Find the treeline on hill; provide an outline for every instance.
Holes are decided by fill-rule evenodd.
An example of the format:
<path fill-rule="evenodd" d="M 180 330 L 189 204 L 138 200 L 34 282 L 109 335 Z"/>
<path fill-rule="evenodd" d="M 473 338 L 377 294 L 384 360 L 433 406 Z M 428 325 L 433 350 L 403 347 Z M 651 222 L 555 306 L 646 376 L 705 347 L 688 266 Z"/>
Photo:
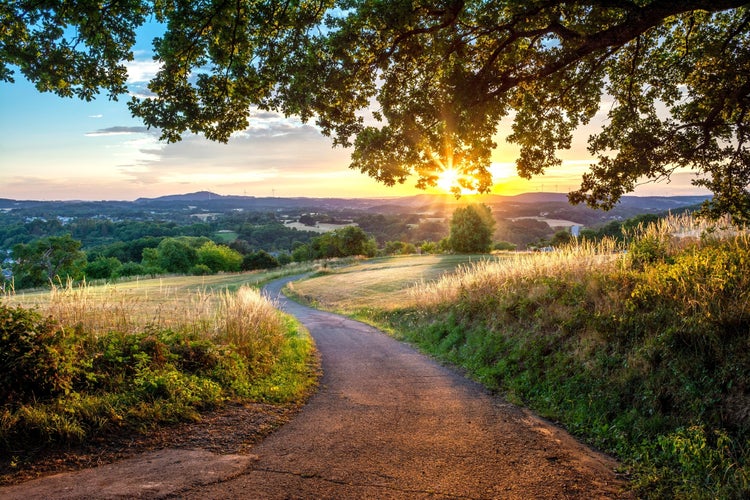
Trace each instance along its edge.
<path fill-rule="evenodd" d="M 83 249 L 88 251 L 106 247 L 121 242 L 130 242 L 141 239 L 187 236 L 214 238 L 220 230 L 235 234 L 238 239 L 244 240 L 257 249 L 262 248 L 268 251 L 277 251 L 290 250 L 295 241 L 306 242 L 315 234 L 308 231 L 301 231 L 287 227 L 271 213 L 243 213 L 234 214 L 219 214 L 202 223 L 194 218 L 189 218 L 176 220 L 174 214 L 163 220 L 117 220 L 87 217 L 69 219 L 59 216 L 14 218 L 9 214 L 2 214 L 0 229 L 0 249 L 12 249 L 16 244 L 27 243 L 42 237 L 70 235 L 74 239 L 81 241 Z"/>
<path fill-rule="evenodd" d="M 425 219 L 413 214 L 377 214 L 355 211 L 347 211 L 334 215 L 323 213 L 302 213 L 290 217 L 310 227 L 309 231 L 296 229 L 285 225 L 280 217 L 273 213 L 263 212 L 233 212 L 212 215 L 204 222 L 179 214 L 168 213 L 155 220 L 125 219 L 121 220 L 101 217 L 65 217 L 53 214 L 28 216 L 21 213 L 0 213 L 0 251 L 12 249 L 16 244 L 27 243 L 43 237 L 71 235 L 73 239 L 80 240 L 85 251 L 109 246 L 119 242 L 129 242 L 144 238 L 191 236 L 216 239 L 217 233 L 223 232 L 246 242 L 255 249 L 263 249 L 269 252 L 289 252 L 300 243 L 306 243 L 316 235 L 313 231 L 317 223 L 346 224 L 355 224 L 373 237 L 379 246 L 384 246 L 389 240 L 417 244 L 427 241 L 437 242 L 448 235 L 448 224 L 444 217 Z"/>
<path fill-rule="evenodd" d="M 273 255 L 263 250 L 255 250 L 244 240 L 236 240 L 228 245 L 218 243 L 206 237 L 183 236 L 173 237 L 147 237 L 128 242 L 120 242 L 86 252 L 81 249 L 82 243 L 69 235 L 41 238 L 26 244 L 18 244 L 13 247 L 12 280 L 14 289 L 32 288 L 47 285 L 52 281 L 114 279 L 130 276 L 153 276 L 170 273 L 200 275 L 272 268 L 292 262 L 357 255 L 374 256 L 377 250 L 374 240 L 356 226 L 349 226 L 311 238 L 307 244 L 296 242 L 292 253 L 280 253 Z"/>
<path fill-rule="evenodd" d="M 345 226 L 328 233 L 301 230 L 285 225 L 272 213 L 238 213 L 213 215 L 207 222 L 145 221 L 139 220 L 117 221 L 97 218 L 31 217 L 10 219 L 7 213 L 0 228 L 0 248 L 5 254 L 5 262 L 0 261 L 0 268 L 4 268 L 4 278 L 16 289 L 46 286 L 51 280 L 116 279 L 123 277 L 171 273 L 208 274 L 271 268 L 293 262 L 358 255 L 375 256 L 380 242 L 388 253 L 414 253 L 415 245 L 391 240 L 440 239 L 447 234 L 446 223 L 429 221 L 419 225 L 419 218 L 362 214 L 355 219 L 365 227 Z M 312 227 L 318 222 L 341 222 L 324 215 L 300 217 Z M 435 244 L 425 246 L 425 251 L 435 251 Z"/>

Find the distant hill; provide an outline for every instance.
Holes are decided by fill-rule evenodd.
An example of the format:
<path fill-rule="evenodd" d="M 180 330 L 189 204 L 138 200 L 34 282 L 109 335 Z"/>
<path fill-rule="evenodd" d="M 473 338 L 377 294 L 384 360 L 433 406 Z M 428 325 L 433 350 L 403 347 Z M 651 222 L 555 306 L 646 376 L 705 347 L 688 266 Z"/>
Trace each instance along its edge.
<path fill-rule="evenodd" d="M 569 205 L 566 194 L 545 192 L 527 193 L 513 196 L 493 195 L 477 195 L 465 196 L 458 200 L 452 195 L 437 195 L 423 194 L 405 197 L 361 198 L 314 198 L 300 197 L 290 198 L 220 195 L 207 191 L 170 195 L 153 198 L 139 198 L 134 201 L 31 201 L 0 199 L 0 209 L 29 217 L 42 217 L 52 214 L 63 216 L 94 217 L 103 216 L 118 219 L 151 219 L 159 217 L 188 219 L 192 214 L 221 213 L 233 211 L 256 211 L 282 213 L 326 212 L 339 215 L 360 212 L 387 214 L 417 214 L 434 217 L 447 218 L 459 204 L 484 203 L 491 207 L 496 217 L 502 219 L 537 217 L 566 220 L 588 226 L 624 219 L 643 213 L 662 213 L 697 207 L 710 196 L 646 197 L 626 196 L 610 211 L 595 210 L 582 205 Z"/>
<path fill-rule="evenodd" d="M 212 198 L 217 199 L 224 198 L 224 196 L 207 191 L 200 191 L 198 192 L 184 194 L 168 195 L 155 198 L 139 198 L 134 201 L 134 203 L 164 202 L 195 201 L 210 201 Z"/>

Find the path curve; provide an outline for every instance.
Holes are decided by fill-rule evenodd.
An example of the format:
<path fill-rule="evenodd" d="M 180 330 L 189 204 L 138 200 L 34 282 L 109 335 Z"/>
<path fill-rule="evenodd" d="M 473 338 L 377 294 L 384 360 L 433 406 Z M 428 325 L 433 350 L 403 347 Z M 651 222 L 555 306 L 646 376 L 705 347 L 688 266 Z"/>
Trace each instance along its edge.
<path fill-rule="evenodd" d="M 617 498 L 623 486 L 613 472 L 616 462 L 577 443 L 563 431 L 492 395 L 477 385 L 368 325 L 292 302 L 281 295 L 280 290 L 292 277 L 269 284 L 265 292 L 311 331 L 322 357 L 323 375 L 320 388 L 297 417 L 252 450 L 259 458 L 249 473 L 181 496 L 189 498 L 413 498 Z"/>
<path fill-rule="evenodd" d="M 319 389 L 302 411 L 291 421 L 252 449 L 253 456 L 223 457 L 228 466 L 207 478 L 204 464 L 189 471 L 179 458 L 169 457 L 161 471 L 164 476 L 170 475 L 169 462 L 181 463 L 182 484 L 164 489 L 129 488 L 132 496 L 177 498 L 346 499 L 414 499 L 423 498 L 499 499 L 629 498 L 614 471 L 617 462 L 578 443 L 562 430 L 491 394 L 478 385 L 369 326 L 337 315 L 305 307 L 283 297 L 279 290 L 295 277 L 275 281 L 266 287 L 266 293 L 310 330 L 322 358 L 323 373 Z M 68 483 L 84 484 L 86 476 L 105 485 L 105 473 L 93 469 L 68 475 Z M 4 491 L 19 494 L 18 498 L 32 498 L 34 489 L 19 485 Z M 158 463 L 148 457 L 129 463 L 134 469 L 153 468 Z M 59 497 L 74 498 L 88 496 L 72 487 Z M 123 498 L 121 494 L 105 494 L 105 489 L 98 490 L 102 497 Z M 116 463 L 106 467 L 126 467 Z"/>

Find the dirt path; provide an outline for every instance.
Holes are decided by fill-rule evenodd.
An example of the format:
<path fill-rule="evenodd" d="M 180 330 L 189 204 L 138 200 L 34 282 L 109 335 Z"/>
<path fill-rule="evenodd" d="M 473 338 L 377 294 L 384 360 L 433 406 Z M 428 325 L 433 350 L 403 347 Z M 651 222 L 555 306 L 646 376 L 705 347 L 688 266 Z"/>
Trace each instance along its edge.
<path fill-rule="evenodd" d="M 525 498 L 623 498 L 623 483 L 614 475 L 615 462 L 579 444 L 561 430 L 493 396 L 471 382 L 370 327 L 333 314 L 317 311 L 280 298 L 283 308 L 300 319 L 312 332 L 322 356 L 324 374 L 320 389 L 296 418 L 253 448 L 252 455 L 219 456 L 197 451 L 176 456 L 165 451 L 94 469 L 44 478 L 8 488 L 0 488 L 0 498 L 164 497 L 181 498 L 380 498 Z M 276 298 L 286 279 L 269 285 L 268 293 Z"/>

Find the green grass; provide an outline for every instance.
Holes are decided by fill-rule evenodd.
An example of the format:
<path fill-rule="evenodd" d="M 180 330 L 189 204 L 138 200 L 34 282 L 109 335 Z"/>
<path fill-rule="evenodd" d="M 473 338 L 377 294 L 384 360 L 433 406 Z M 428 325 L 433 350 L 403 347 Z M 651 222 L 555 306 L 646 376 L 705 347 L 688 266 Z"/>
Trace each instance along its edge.
<path fill-rule="evenodd" d="M 227 244 L 232 242 L 236 240 L 239 236 L 237 232 L 233 231 L 222 231 L 214 233 L 214 239 L 223 244 Z"/>
<path fill-rule="evenodd" d="M 85 441 L 122 427 L 143 432 L 158 425 L 200 419 L 200 412 L 233 401 L 258 401 L 276 404 L 299 404 L 313 389 L 318 378 L 317 358 L 310 334 L 294 319 L 279 312 L 270 301 L 248 286 L 275 277 L 279 274 L 255 273 L 218 277 L 175 277 L 126 283 L 114 287 L 72 286 L 43 293 L 4 297 L 0 306 L 0 401 L 0 454 L 21 463 L 48 446 L 58 447 Z M 34 305 L 34 310 L 17 304 Z"/>
<path fill-rule="evenodd" d="M 464 368 L 469 375 L 512 400 L 562 424 L 578 437 L 622 459 L 638 498 L 746 498 L 750 493 L 750 294 L 750 235 L 741 231 L 681 231 L 695 236 L 675 237 L 677 222 L 666 222 L 661 227 L 642 228 L 620 249 L 612 241 L 597 245 L 581 245 L 551 254 L 522 254 L 517 257 L 456 267 L 455 271 L 411 286 L 402 266 L 388 270 L 388 263 L 400 264 L 399 260 L 383 261 L 378 271 L 332 282 L 328 277 L 294 285 L 294 290 L 326 307 L 355 315 L 415 344 L 434 356 Z M 353 299 L 362 289 L 372 293 L 372 308 L 363 307 L 367 297 Z"/>

